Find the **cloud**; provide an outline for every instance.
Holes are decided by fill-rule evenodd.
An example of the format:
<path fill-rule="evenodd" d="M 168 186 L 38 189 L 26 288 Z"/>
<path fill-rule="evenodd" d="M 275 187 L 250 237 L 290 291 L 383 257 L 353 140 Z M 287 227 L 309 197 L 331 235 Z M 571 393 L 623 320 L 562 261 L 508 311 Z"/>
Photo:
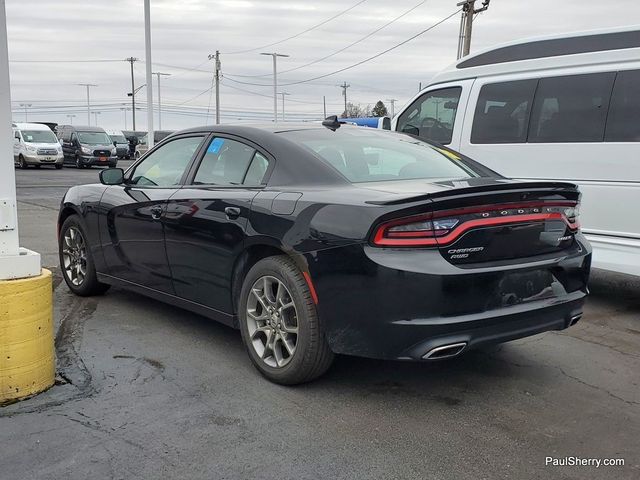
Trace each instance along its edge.
<path fill-rule="evenodd" d="M 354 5 L 357 0 L 312 2 L 288 0 L 151 0 L 153 58 L 154 70 L 173 74 L 162 78 L 163 128 L 179 128 L 213 122 L 211 92 L 213 64 L 206 57 L 217 49 L 222 52 L 221 107 L 224 121 L 243 119 L 271 119 L 272 88 L 258 84 L 271 84 L 271 58 L 258 55 L 259 51 L 236 54 L 231 53 L 264 46 L 296 34 Z M 143 0 L 55 0 L 6 0 L 10 59 L 10 69 L 16 120 L 24 120 L 19 103 L 32 103 L 29 120 L 67 122 L 67 114 L 76 114 L 75 123 L 86 123 L 86 90 L 76 84 L 88 82 L 100 85 L 90 91 L 101 125 L 107 128 L 124 128 L 124 108 L 129 107 L 131 84 L 129 65 L 124 59 L 131 56 L 144 60 Z M 455 60 L 459 22 L 457 17 L 396 50 L 353 69 L 313 82 L 281 87 L 289 93 L 285 107 L 290 119 L 321 118 L 323 96 L 328 104 L 328 113 L 340 113 L 343 100 L 338 83 L 349 82 L 348 100 L 369 105 L 386 98 L 399 98 L 396 109 L 417 92 L 419 82 L 426 83 L 432 76 Z M 477 17 L 474 27 L 473 51 L 525 37 L 640 23 L 640 10 L 634 0 L 584 3 L 580 0 L 493 0 L 488 11 Z M 420 2 L 416 0 L 368 0 L 331 22 L 288 41 L 266 48 L 291 55 L 278 60 L 281 71 L 303 65 L 325 56 L 366 35 Z M 280 76 L 280 84 L 316 77 L 355 63 L 400 42 L 455 11 L 455 0 L 429 0 L 410 14 L 362 42 L 326 60 Z M 135 64 L 135 85 L 145 84 L 145 67 L 142 61 Z M 137 112 L 138 128 L 145 128 L 145 111 Z M 66 62 L 70 60 L 100 60 L 119 60 L 98 63 Z M 144 88 L 137 99 L 143 109 L 146 103 Z M 48 60 L 52 62 L 24 63 L 28 60 Z M 126 122 L 131 128 L 131 111 Z"/>

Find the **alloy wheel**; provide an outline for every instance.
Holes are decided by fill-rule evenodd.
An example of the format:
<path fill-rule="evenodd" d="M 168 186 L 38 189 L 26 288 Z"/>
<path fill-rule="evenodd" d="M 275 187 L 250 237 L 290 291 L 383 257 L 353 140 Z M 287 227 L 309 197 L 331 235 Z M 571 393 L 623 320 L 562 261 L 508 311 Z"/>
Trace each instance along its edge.
<path fill-rule="evenodd" d="M 85 240 L 81 232 L 78 228 L 71 226 L 64 234 L 62 251 L 63 263 L 63 268 L 68 279 L 74 286 L 81 286 L 85 280 L 87 269 L 87 253 Z"/>
<path fill-rule="evenodd" d="M 287 365 L 295 355 L 298 337 L 298 316 L 296 307 L 290 292 L 282 281 L 272 276 L 263 276 L 256 280 L 249 293 L 246 312 L 246 319 L 250 341 L 259 358 L 267 365 L 274 368 L 281 368 Z"/>

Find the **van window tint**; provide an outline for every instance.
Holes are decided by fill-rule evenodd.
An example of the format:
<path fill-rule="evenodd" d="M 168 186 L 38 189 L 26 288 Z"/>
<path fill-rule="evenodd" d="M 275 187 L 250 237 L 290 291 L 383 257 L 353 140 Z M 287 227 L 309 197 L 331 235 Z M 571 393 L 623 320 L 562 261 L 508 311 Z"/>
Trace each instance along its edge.
<path fill-rule="evenodd" d="M 640 101 L 640 70 L 628 71 L 618 72 L 615 82 L 607 121 L 605 141 L 616 142 L 636 142 L 640 141 Z"/>
<path fill-rule="evenodd" d="M 488 84 L 481 88 L 474 115 L 471 137 L 471 143 L 481 144 L 498 143 L 522 143 L 526 141 L 526 137 L 529 117 L 537 80 L 523 80 L 517 81 Z"/>
<path fill-rule="evenodd" d="M 528 141 L 541 143 L 566 142 L 602 142 L 604 138 L 605 124 L 615 73 L 599 73 L 595 74 L 566 76 L 540 79 L 536 94 L 531 117 Z"/>
<path fill-rule="evenodd" d="M 453 87 L 429 92 L 420 97 L 408 108 L 399 117 L 396 129 L 400 131 L 442 144 L 451 144 L 453 128 L 461 91 L 461 87 Z"/>

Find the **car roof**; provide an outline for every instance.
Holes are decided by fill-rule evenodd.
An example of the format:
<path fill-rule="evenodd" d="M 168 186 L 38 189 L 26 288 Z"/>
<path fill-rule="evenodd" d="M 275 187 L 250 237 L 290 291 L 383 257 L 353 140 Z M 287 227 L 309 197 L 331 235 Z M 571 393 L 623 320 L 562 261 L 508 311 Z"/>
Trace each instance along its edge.
<path fill-rule="evenodd" d="M 63 129 L 68 128 L 75 131 L 90 132 L 101 132 L 106 133 L 104 129 L 101 127 L 77 125 L 59 125 L 58 128 L 59 130 Z"/>
<path fill-rule="evenodd" d="M 258 131 L 270 133 L 279 133 L 291 131 L 308 130 L 317 130 L 328 129 L 319 122 L 315 123 L 307 122 L 290 122 L 285 123 L 258 123 L 236 124 L 231 124 L 209 125 L 197 127 L 193 127 L 188 129 L 177 131 L 174 133 L 200 133 L 204 132 L 211 133 L 226 133 L 235 134 L 256 132 Z M 341 128 L 361 128 L 359 127 L 345 124 L 341 124 Z"/>
<path fill-rule="evenodd" d="M 21 129 L 19 130 L 24 130 L 28 129 L 31 130 L 42 130 L 51 131 L 51 129 L 46 125 L 38 123 L 14 123 L 14 128 Z"/>

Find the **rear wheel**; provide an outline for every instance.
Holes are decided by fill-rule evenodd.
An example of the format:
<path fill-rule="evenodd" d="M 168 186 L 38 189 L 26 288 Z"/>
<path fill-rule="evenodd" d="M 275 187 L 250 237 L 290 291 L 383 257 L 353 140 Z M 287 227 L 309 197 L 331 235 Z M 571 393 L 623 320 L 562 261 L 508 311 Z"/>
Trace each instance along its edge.
<path fill-rule="evenodd" d="M 251 268 L 244 281 L 240 297 L 239 314 L 240 326 L 244 343 L 252 362 L 262 375 L 276 383 L 290 385 L 308 382 L 320 376 L 331 366 L 334 356 L 328 345 L 308 286 L 301 272 L 287 256 L 277 256 L 263 259 Z"/>
<path fill-rule="evenodd" d="M 60 230 L 59 243 L 59 252 L 60 264 L 64 280 L 72 292 L 80 296 L 88 296 L 101 294 L 108 290 L 109 286 L 98 282 L 94 262 L 86 238 L 86 234 L 78 216 L 72 215 L 65 220 Z"/>
<path fill-rule="evenodd" d="M 19 156 L 19 167 L 22 169 L 27 169 L 28 167 L 28 166 L 22 154 L 20 155 Z"/>

